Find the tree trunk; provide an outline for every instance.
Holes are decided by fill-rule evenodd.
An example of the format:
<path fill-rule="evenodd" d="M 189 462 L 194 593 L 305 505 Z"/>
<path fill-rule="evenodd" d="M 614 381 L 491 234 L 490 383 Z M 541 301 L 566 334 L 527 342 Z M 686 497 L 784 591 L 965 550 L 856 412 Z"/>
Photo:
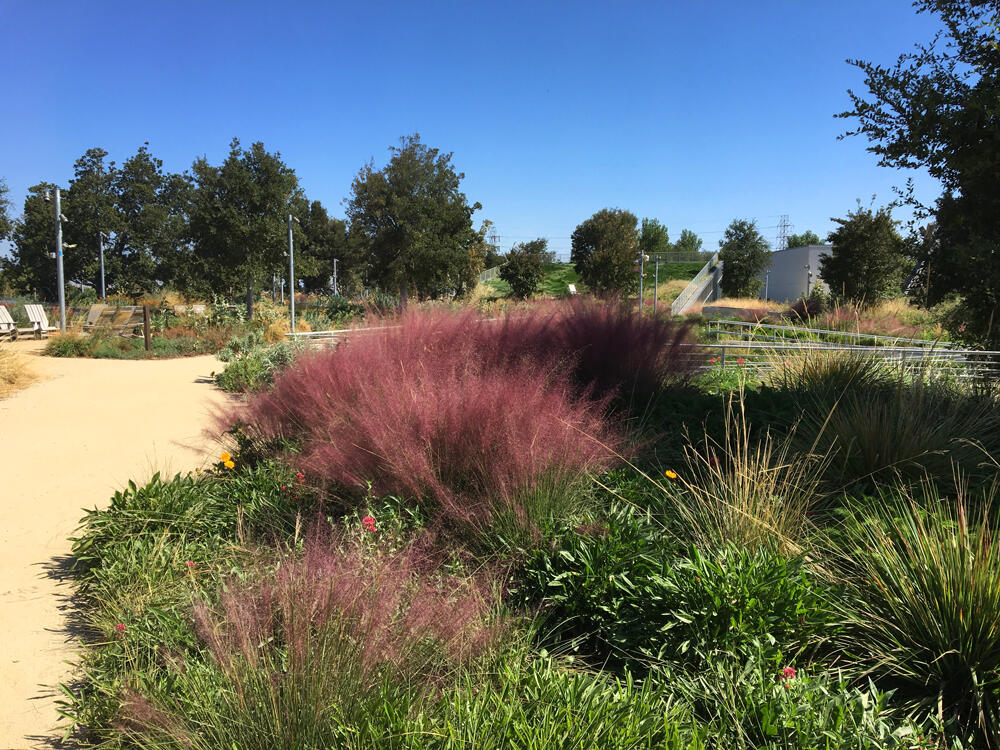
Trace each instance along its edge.
<path fill-rule="evenodd" d="M 247 321 L 251 321 L 253 317 L 254 305 L 254 289 L 252 281 L 247 283 L 246 294 L 245 300 Z"/>
<path fill-rule="evenodd" d="M 405 312 L 407 308 L 408 286 L 407 282 L 405 280 L 400 282 L 399 292 L 400 296 L 400 311 Z"/>

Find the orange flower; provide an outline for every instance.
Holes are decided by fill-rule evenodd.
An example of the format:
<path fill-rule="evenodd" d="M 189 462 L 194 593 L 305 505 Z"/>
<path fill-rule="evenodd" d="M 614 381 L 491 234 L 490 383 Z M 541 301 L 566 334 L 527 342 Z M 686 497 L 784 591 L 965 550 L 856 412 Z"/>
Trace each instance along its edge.
<path fill-rule="evenodd" d="M 232 469 L 235 467 L 235 463 L 231 460 L 225 460 L 223 465 L 228 469 Z"/>
<path fill-rule="evenodd" d="M 678 478 L 678 474 L 673 470 L 667 469 L 664 473 L 667 478 L 672 480 Z"/>
<path fill-rule="evenodd" d="M 232 457 L 231 457 L 230 453 L 229 453 L 225 451 L 220 454 L 220 460 L 225 463 L 230 461 Z"/>

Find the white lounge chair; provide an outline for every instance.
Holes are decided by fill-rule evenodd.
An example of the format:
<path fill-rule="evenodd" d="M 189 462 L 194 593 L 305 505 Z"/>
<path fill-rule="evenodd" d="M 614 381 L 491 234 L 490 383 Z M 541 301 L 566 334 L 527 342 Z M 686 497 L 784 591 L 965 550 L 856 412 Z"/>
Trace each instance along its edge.
<path fill-rule="evenodd" d="M 55 326 L 50 326 L 42 305 L 38 304 L 29 305 L 25 305 L 25 309 L 32 327 L 31 329 L 37 339 L 48 335 L 49 332 L 53 332 L 59 329 Z"/>
<path fill-rule="evenodd" d="M 4 306 L 0 305 L 0 340 L 6 337 L 12 341 L 17 339 L 18 335 L 24 333 L 32 333 L 34 328 L 18 328 L 9 311 Z"/>
<path fill-rule="evenodd" d="M 570 296 L 574 296 L 578 295 L 578 292 L 575 285 L 576 284 L 570 283 L 568 285 L 568 292 Z"/>

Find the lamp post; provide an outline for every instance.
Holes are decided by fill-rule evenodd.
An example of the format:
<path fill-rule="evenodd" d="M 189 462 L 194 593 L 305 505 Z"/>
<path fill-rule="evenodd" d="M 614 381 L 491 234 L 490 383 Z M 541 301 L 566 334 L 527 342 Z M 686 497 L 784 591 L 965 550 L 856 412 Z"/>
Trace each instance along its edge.
<path fill-rule="evenodd" d="M 55 241 L 56 247 L 55 256 L 57 268 L 57 280 L 60 317 L 60 331 L 65 334 L 66 328 L 66 320 L 63 252 L 64 246 L 62 236 L 62 222 L 66 220 L 61 213 L 61 201 L 60 188 L 56 187 L 54 191 L 54 209 Z"/>
<path fill-rule="evenodd" d="M 104 257 L 104 241 L 107 237 L 101 230 L 98 233 L 99 244 L 100 274 L 100 297 L 102 302 L 106 302 L 105 270 Z"/>
<path fill-rule="evenodd" d="M 653 307 L 653 312 L 655 317 L 657 309 L 658 285 L 658 271 L 660 259 L 660 255 L 656 255 L 654 262 L 654 284 Z"/>
<path fill-rule="evenodd" d="M 638 304 L 639 314 L 642 315 L 643 303 L 644 268 L 644 262 L 649 259 L 649 256 L 642 253 L 639 254 L 639 295 Z"/>
<path fill-rule="evenodd" d="M 338 259 L 334 258 L 333 261 L 334 265 L 333 270 L 333 292 L 334 296 L 339 295 L 338 280 L 337 269 Z"/>
<path fill-rule="evenodd" d="M 288 229 L 289 275 L 289 292 L 291 323 L 291 333 L 295 334 L 295 283 L 294 260 L 293 231 L 293 221 L 299 222 L 292 214 L 288 214 Z"/>

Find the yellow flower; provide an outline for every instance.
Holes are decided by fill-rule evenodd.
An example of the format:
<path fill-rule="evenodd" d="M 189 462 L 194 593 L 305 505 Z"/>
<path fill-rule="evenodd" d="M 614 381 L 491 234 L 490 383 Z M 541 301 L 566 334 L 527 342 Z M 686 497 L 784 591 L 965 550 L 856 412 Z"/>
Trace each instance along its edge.
<path fill-rule="evenodd" d="M 231 455 L 227 452 L 223 451 L 220 455 L 220 460 L 223 462 L 227 462 L 231 460 Z"/>
<path fill-rule="evenodd" d="M 229 469 L 233 469 L 235 467 L 235 463 L 231 460 L 225 460 L 224 463 L 225 468 Z"/>
<path fill-rule="evenodd" d="M 673 480 L 673 479 L 677 479 L 678 475 L 675 471 L 668 469 L 664 471 L 664 473 L 667 478 Z"/>

